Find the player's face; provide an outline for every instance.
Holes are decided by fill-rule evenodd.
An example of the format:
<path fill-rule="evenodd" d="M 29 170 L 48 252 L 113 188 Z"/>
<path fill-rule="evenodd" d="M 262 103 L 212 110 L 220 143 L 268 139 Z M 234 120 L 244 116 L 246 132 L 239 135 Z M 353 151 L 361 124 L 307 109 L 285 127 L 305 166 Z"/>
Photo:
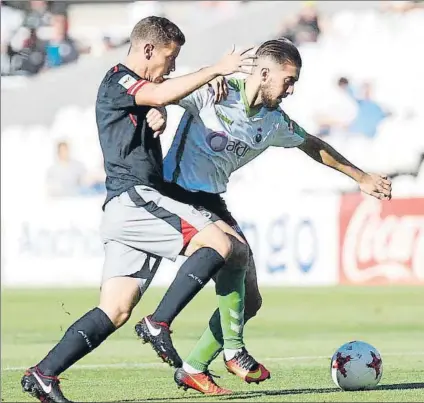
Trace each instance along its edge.
<path fill-rule="evenodd" d="M 178 57 L 180 50 L 180 46 L 174 42 L 172 42 L 166 45 L 154 46 L 149 56 L 149 75 L 152 81 L 158 83 L 164 81 L 164 77 L 168 75 L 175 70 L 176 64 L 176 58 Z"/>
<path fill-rule="evenodd" d="M 296 66 L 290 63 L 282 65 L 276 64 L 268 68 L 261 71 L 261 81 L 260 92 L 262 101 L 265 107 L 272 109 L 277 108 L 281 101 L 289 95 L 293 94 L 294 90 L 294 86 L 298 79 L 300 71 Z"/>

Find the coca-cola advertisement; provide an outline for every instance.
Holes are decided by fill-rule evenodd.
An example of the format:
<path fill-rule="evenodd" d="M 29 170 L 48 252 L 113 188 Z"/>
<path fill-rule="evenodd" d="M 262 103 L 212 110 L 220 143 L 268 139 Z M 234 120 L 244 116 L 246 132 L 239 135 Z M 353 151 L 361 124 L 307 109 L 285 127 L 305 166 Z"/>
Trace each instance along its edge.
<path fill-rule="evenodd" d="M 340 213 L 340 284 L 424 284 L 424 198 L 401 198 L 388 201 L 380 201 L 359 194 L 343 195 L 341 202 Z"/>

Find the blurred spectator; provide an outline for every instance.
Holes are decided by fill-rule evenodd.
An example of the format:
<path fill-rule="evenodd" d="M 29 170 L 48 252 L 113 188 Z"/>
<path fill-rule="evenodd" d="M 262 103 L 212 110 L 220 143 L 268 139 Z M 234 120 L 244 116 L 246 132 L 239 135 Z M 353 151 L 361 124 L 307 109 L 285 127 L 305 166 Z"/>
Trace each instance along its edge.
<path fill-rule="evenodd" d="M 86 185 L 82 190 L 82 194 L 87 195 L 103 194 L 106 192 L 105 183 L 106 175 L 104 169 L 103 163 L 99 165 L 88 174 L 86 178 Z"/>
<path fill-rule="evenodd" d="M 24 13 L 21 11 L 4 4 L 4 2 L 0 1 L 1 13 L 1 42 L 2 46 L 9 43 L 15 33 L 21 25 L 24 18 Z"/>
<path fill-rule="evenodd" d="M 79 56 L 79 52 L 75 43 L 68 35 L 68 26 L 66 16 L 60 14 L 52 16 L 52 33 L 51 38 L 47 41 L 46 50 L 46 62 L 48 67 L 54 67 L 76 61 Z"/>
<path fill-rule="evenodd" d="M 38 29 L 38 28 L 50 26 L 51 14 L 48 5 L 47 1 L 37 0 L 31 0 L 29 3 L 29 9 L 26 14 L 23 24 L 24 27 L 31 29 Z"/>
<path fill-rule="evenodd" d="M 320 20 L 316 6 L 316 1 L 305 1 L 299 14 L 299 15 L 292 19 L 287 20 L 287 22 L 280 35 L 289 39 L 297 45 L 300 45 L 304 43 L 317 42 L 319 36 L 321 32 L 320 25 Z"/>
<path fill-rule="evenodd" d="M 361 94 L 356 97 L 354 93 L 348 86 L 344 88 L 350 96 L 351 95 L 358 105 L 358 110 L 355 118 L 348 128 L 349 133 L 361 134 L 371 138 L 375 136 L 379 125 L 389 114 L 383 110 L 383 109 L 377 102 L 372 99 L 372 87 L 370 83 L 363 83 L 361 90 Z"/>
<path fill-rule="evenodd" d="M 24 13 L 21 11 L 8 6 L 1 2 L 1 38 L 0 36 L 1 44 L 1 75 L 7 75 L 11 74 L 12 70 L 11 62 L 10 51 L 9 45 L 13 37 L 20 27 L 24 18 Z"/>
<path fill-rule="evenodd" d="M 383 1 L 382 4 L 382 8 L 384 11 L 388 11 L 398 13 L 405 13 L 412 10 L 419 9 L 423 9 L 424 7 L 424 3 L 422 0 L 408 1 L 402 0 L 404 1 L 395 1 L 391 0 L 393 1 Z"/>
<path fill-rule="evenodd" d="M 57 159 L 47 172 L 47 188 L 49 196 L 56 197 L 75 196 L 80 195 L 84 187 L 86 170 L 83 164 L 71 158 L 68 144 L 65 142 L 60 142 L 57 146 Z"/>
<path fill-rule="evenodd" d="M 50 68 L 76 61 L 80 53 L 74 41 L 68 35 L 68 23 L 66 13 L 66 3 L 49 2 L 38 0 L 33 0 L 26 4 L 30 7 L 25 13 L 2 4 L 2 75 L 34 75 L 46 68 Z"/>
<path fill-rule="evenodd" d="M 45 44 L 37 36 L 35 28 L 21 28 L 8 48 L 8 52 L 10 59 L 11 67 L 14 75 L 30 75 L 38 73 L 44 67 L 45 61 Z"/>
<path fill-rule="evenodd" d="M 330 134 L 345 133 L 350 124 L 357 114 L 357 104 L 353 101 L 349 81 L 346 77 L 340 77 L 337 82 L 338 85 L 328 90 L 317 108 L 318 112 L 315 118 L 318 124 L 319 129 L 317 135 L 322 137 Z"/>

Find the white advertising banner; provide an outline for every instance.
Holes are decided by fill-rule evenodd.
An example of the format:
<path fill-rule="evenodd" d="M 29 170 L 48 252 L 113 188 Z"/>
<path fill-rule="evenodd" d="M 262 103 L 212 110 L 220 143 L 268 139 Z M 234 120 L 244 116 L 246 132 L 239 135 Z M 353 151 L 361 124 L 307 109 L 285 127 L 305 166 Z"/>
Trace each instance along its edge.
<path fill-rule="evenodd" d="M 35 205 L 30 203 L 24 209 L 21 205 L 15 209 L 9 204 L 7 211 L 2 211 L 2 244 L 2 284 L 8 286 L 26 286 L 31 287 L 48 286 L 70 286 L 99 285 L 103 260 L 103 246 L 100 239 L 99 230 L 102 211 L 103 196 L 92 198 L 75 198 L 60 200 L 56 200 Z"/>
<path fill-rule="evenodd" d="M 99 229 L 102 212 L 103 196 L 51 201 L 36 205 L 30 204 L 24 208 L 9 205 L 2 218 L 2 286 L 29 287 L 78 286 L 99 286 L 103 261 L 103 247 L 100 240 Z M 255 254 L 259 283 L 266 285 L 320 285 L 335 284 L 337 279 L 338 213 L 338 196 L 279 198 L 275 196 L 270 200 L 265 194 L 256 195 L 259 201 L 256 205 L 253 198 L 246 192 L 229 193 L 228 204 L 245 233 Z M 175 264 L 164 260 L 152 285 L 167 285 L 172 281 L 183 257 Z"/>
<path fill-rule="evenodd" d="M 243 192 L 232 192 L 227 200 L 228 206 L 245 234 L 254 253 L 257 269 L 259 283 L 264 285 L 287 286 L 332 285 L 337 283 L 338 214 L 339 210 L 339 195 L 306 195 L 296 194 L 290 197 L 290 191 L 285 195 L 280 194 L 276 188 L 267 190 Z"/>

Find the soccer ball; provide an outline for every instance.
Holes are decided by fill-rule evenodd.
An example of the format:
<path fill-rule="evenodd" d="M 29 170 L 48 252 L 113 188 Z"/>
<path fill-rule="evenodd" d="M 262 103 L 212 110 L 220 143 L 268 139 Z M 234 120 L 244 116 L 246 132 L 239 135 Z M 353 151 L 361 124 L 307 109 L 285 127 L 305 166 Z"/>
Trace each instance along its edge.
<path fill-rule="evenodd" d="M 341 346 L 334 354 L 331 360 L 331 370 L 332 378 L 337 386 L 346 391 L 352 391 L 370 389 L 374 388 L 379 382 L 382 376 L 383 368 L 381 356 L 378 350 L 370 344 L 360 341 L 352 341 Z"/>

